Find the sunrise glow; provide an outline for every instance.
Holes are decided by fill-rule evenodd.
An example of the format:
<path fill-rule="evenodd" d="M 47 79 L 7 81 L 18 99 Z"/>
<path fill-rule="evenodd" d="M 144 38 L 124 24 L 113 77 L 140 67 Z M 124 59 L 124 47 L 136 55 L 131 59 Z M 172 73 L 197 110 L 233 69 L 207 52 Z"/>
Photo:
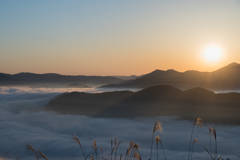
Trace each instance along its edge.
<path fill-rule="evenodd" d="M 223 52 L 220 46 L 215 45 L 211 45 L 211 46 L 206 47 L 203 52 L 203 56 L 206 61 L 211 62 L 215 62 L 219 61 L 222 57 L 223 56 Z"/>

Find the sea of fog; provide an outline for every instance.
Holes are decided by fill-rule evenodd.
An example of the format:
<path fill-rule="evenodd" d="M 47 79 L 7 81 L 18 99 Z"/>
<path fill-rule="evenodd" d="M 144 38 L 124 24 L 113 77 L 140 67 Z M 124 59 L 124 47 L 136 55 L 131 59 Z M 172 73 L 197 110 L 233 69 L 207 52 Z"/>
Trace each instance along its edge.
<path fill-rule="evenodd" d="M 35 158 L 33 153 L 24 151 L 27 143 L 40 150 L 51 160 L 78 160 L 83 160 L 81 151 L 79 146 L 72 141 L 73 133 L 77 135 L 83 147 L 86 154 L 93 154 L 92 141 L 96 140 L 98 149 L 102 145 L 104 158 L 109 158 L 111 147 L 111 139 L 117 138 L 121 143 L 117 152 L 117 159 L 122 152 L 124 157 L 130 141 L 133 141 L 140 146 L 139 152 L 144 160 L 148 160 L 150 155 L 152 133 L 154 124 L 158 120 L 162 122 L 163 133 L 156 132 L 155 134 L 160 136 L 164 149 L 166 155 L 168 160 L 186 160 L 188 156 L 189 144 L 193 121 L 180 120 L 176 117 L 162 117 L 142 118 L 142 117 L 126 119 L 108 118 L 95 118 L 79 115 L 62 115 L 52 112 L 47 112 L 43 110 L 46 104 L 52 99 L 64 92 L 78 91 L 93 92 L 100 92 L 104 90 L 88 89 L 54 88 L 38 88 L 16 87 L 0 87 L 0 159 L 11 159 L 28 160 Z M 215 127 L 217 131 L 218 151 L 218 155 L 228 155 L 223 157 L 224 159 L 228 157 L 232 160 L 240 158 L 227 154 L 235 154 L 240 155 L 240 126 L 232 126 L 209 124 L 204 123 L 203 129 L 196 127 L 194 130 L 193 138 L 197 138 L 200 144 L 194 144 L 193 159 L 202 158 L 210 158 L 204 147 L 208 149 L 210 145 L 208 127 Z M 154 141 L 153 146 L 153 153 L 152 160 L 156 159 L 156 144 Z M 159 159 L 163 159 L 162 149 L 159 149 Z"/>

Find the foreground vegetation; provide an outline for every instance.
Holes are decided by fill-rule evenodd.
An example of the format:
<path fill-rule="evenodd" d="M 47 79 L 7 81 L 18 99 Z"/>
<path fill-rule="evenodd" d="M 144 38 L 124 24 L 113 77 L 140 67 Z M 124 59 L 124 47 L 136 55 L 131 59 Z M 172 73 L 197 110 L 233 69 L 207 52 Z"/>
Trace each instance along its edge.
<path fill-rule="evenodd" d="M 118 159 L 123 160 L 142 160 L 141 155 L 139 151 L 140 146 L 136 143 L 132 141 L 129 142 L 129 146 L 127 149 L 125 154 L 122 153 L 118 155 L 117 153 L 119 145 L 121 144 L 121 140 L 119 142 L 116 136 L 114 140 L 112 138 L 111 141 L 111 149 L 109 153 L 110 154 L 103 153 L 103 149 L 100 145 L 100 149 L 98 149 L 96 140 L 92 141 L 92 146 L 93 150 L 92 153 L 90 153 L 86 154 L 80 141 L 78 137 L 74 134 L 73 133 L 72 141 L 76 142 L 79 146 L 81 150 L 83 158 L 85 160 L 89 159 L 94 160 L 114 160 Z M 163 131 L 161 122 L 157 121 L 154 125 L 152 134 L 151 147 L 150 156 L 149 160 L 152 160 L 152 150 L 155 139 L 155 143 L 157 150 L 156 149 L 157 159 L 162 159 L 167 160 L 167 156 L 165 154 L 163 144 L 159 135 L 156 135 L 156 132 L 162 133 Z M 209 127 L 209 137 L 210 143 L 209 148 L 208 150 L 205 146 L 204 148 L 209 155 L 209 158 L 196 157 L 200 159 L 219 160 L 224 160 L 224 157 L 228 156 L 226 155 L 220 155 L 218 154 L 217 143 L 217 138 L 216 129 L 211 127 Z M 192 128 L 192 130 L 190 138 L 188 156 L 188 160 L 193 160 L 194 145 L 198 144 L 198 140 L 197 139 L 193 137 L 194 129 L 195 127 L 199 127 L 202 128 L 203 124 L 202 120 L 201 118 L 197 118 L 194 122 Z M 25 151 L 33 153 L 37 160 L 40 158 L 45 158 L 43 159 L 48 160 L 47 156 L 45 156 L 43 152 L 38 149 L 34 149 L 31 144 L 26 144 L 26 146 Z M 159 157 L 159 147 L 162 153 L 162 157 Z M 240 156 L 236 155 L 231 155 L 236 157 L 240 158 Z M 228 158 L 226 158 L 226 160 L 231 160 Z"/>

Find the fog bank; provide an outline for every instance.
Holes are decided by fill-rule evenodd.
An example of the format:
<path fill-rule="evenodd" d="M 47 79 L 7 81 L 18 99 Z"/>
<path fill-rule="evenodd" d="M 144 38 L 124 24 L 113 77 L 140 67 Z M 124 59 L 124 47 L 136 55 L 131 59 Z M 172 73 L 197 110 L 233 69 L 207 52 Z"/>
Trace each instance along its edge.
<path fill-rule="evenodd" d="M 2 89 L 1 87 L 0 92 L 0 157 L 7 159 L 15 159 L 19 156 L 19 160 L 24 159 L 34 159 L 33 153 L 25 153 L 25 146 L 27 142 L 35 148 L 39 148 L 50 160 L 61 159 L 80 159 L 82 156 L 79 146 L 71 141 L 74 132 L 77 136 L 85 150 L 86 154 L 93 152 L 92 141 L 96 139 L 98 148 L 103 147 L 104 157 L 108 158 L 111 146 L 110 145 L 111 138 L 117 137 L 123 143 L 119 146 L 118 157 L 122 152 L 124 156 L 131 140 L 139 144 L 140 148 L 139 152 L 144 159 L 148 159 L 150 154 L 152 129 L 155 122 L 159 119 L 162 123 L 163 133 L 156 133 L 155 136 L 159 135 L 162 141 L 165 151 L 168 160 L 183 159 L 187 159 L 190 136 L 193 122 L 182 120 L 178 120 L 177 117 L 162 117 L 142 118 L 140 117 L 127 119 L 107 118 L 93 118 L 77 115 L 60 115 L 53 112 L 47 112 L 42 110 L 49 100 L 59 95 L 64 90 L 58 91 L 54 89 L 41 91 L 32 89 L 26 90 L 8 88 Z M 203 157 L 210 158 L 203 147 L 209 148 L 209 143 L 208 126 L 214 126 L 217 130 L 218 149 L 219 155 L 230 154 L 239 154 L 240 142 L 239 134 L 240 130 L 240 126 L 229 126 L 209 124 L 204 123 L 203 129 L 196 128 L 193 137 L 198 139 L 199 144 L 194 145 L 194 150 L 193 157 Z M 156 159 L 156 146 L 154 142 L 153 149 L 153 155 L 152 160 Z M 159 158 L 164 159 L 161 151 L 159 149 Z M 239 158 L 231 157 L 231 160 Z"/>

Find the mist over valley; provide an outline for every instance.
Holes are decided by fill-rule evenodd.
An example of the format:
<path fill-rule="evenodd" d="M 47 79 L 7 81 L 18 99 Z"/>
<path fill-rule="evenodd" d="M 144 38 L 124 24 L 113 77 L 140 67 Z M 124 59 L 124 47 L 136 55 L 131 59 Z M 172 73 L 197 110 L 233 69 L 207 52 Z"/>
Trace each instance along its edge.
<path fill-rule="evenodd" d="M 117 137 L 119 141 L 123 140 L 118 150 L 118 156 L 125 153 L 130 141 L 137 143 L 140 147 L 139 151 L 143 159 L 149 158 L 151 143 L 151 136 L 154 123 L 159 120 L 162 124 L 163 134 L 158 132 L 154 135 L 159 135 L 164 146 L 166 156 L 168 160 L 181 159 L 186 159 L 188 152 L 188 144 L 193 123 L 193 120 L 180 120 L 179 117 L 170 116 L 137 117 L 123 118 L 116 118 L 92 117 L 81 115 L 63 114 L 59 114 L 55 112 L 47 111 L 45 109 L 49 101 L 58 97 L 64 92 L 72 92 L 68 88 L 59 90 L 58 88 L 46 88 L 44 89 L 19 87 L 12 88 L 0 87 L 0 140 L 1 144 L 0 151 L 0 155 L 8 159 L 14 159 L 17 157 L 20 159 L 33 159 L 34 155 L 25 151 L 25 146 L 27 142 L 35 148 L 39 148 L 49 159 L 76 159 L 83 158 L 78 145 L 72 142 L 73 133 L 77 135 L 86 153 L 92 153 L 92 141 L 96 139 L 98 148 L 102 145 L 105 158 L 111 149 L 111 139 Z M 194 156 L 208 157 L 209 156 L 202 146 L 209 148 L 208 126 L 217 128 L 217 136 L 219 143 L 218 147 L 219 151 L 219 155 L 223 155 L 227 153 L 235 154 L 239 154 L 239 149 L 240 140 L 238 135 L 240 130 L 239 125 L 227 125 L 208 123 L 203 121 L 203 129 L 197 127 L 195 129 L 197 133 L 193 136 L 198 139 L 199 144 L 195 146 Z M 153 158 L 156 158 L 156 147 L 154 144 L 153 149 Z M 228 156 L 232 159 L 237 159 L 233 156 Z M 159 151 L 159 156 L 163 156 Z"/>

